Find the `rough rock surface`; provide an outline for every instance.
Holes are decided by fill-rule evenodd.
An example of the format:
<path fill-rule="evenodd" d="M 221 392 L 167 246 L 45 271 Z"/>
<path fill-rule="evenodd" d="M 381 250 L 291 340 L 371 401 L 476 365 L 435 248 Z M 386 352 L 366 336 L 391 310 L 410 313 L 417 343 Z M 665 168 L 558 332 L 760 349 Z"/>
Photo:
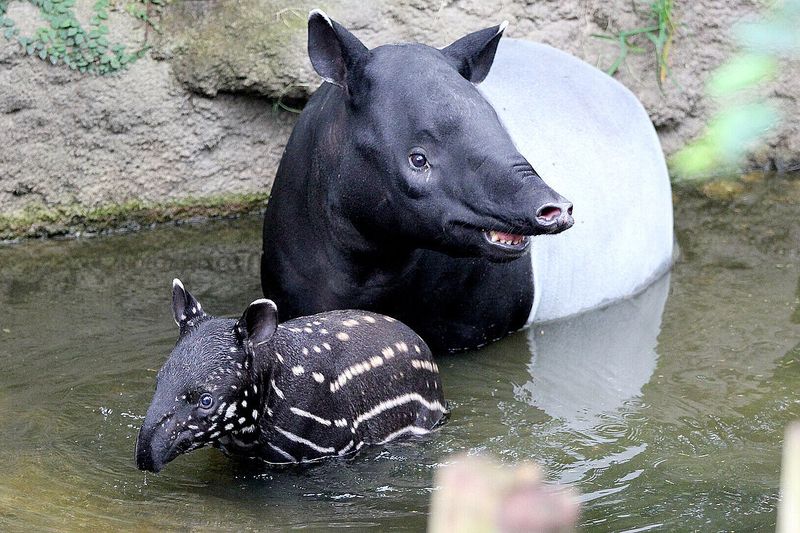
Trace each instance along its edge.
<path fill-rule="evenodd" d="M 294 119 L 291 113 L 272 111 L 276 99 L 303 98 L 319 84 L 305 55 L 305 16 L 309 8 L 319 6 L 354 31 L 369 46 L 412 39 L 440 47 L 470 31 L 509 19 L 508 36 L 539 41 L 565 50 L 603 69 L 612 63 L 618 51 L 613 43 L 591 36 L 646 25 L 648 2 L 584 0 L 542 1 L 417 0 L 331 1 L 241 0 L 234 3 L 211 0 L 185 0 L 172 2 L 161 18 L 161 35 L 120 11 L 112 11 L 109 27 L 118 41 L 153 44 L 153 52 L 119 75 L 103 77 L 85 76 L 22 54 L 17 46 L 0 37 L 0 216 L 15 216 L 27 210 L 76 205 L 92 208 L 134 200 L 159 201 L 233 193 L 263 192 L 269 188 Z M 617 77 L 641 99 L 656 126 L 667 154 L 700 132 L 715 105 L 704 97 L 703 86 L 710 71 L 725 60 L 732 48 L 728 30 L 737 21 L 754 17 L 769 1 L 739 0 L 700 0 L 696 2 L 676 2 L 675 14 L 679 27 L 671 53 L 671 77 L 661 91 L 657 85 L 654 54 L 630 55 Z M 773 136 L 762 159 L 796 160 L 800 151 L 800 78 L 796 64 L 788 65 L 767 92 L 788 111 L 781 130 Z M 21 0 L 11 0 L 8 11 L 19 27 L 30 31 L 40 25 L 35 7 Z M 78 11 L 87 11 L 94 0 L 78 0 Z"/>

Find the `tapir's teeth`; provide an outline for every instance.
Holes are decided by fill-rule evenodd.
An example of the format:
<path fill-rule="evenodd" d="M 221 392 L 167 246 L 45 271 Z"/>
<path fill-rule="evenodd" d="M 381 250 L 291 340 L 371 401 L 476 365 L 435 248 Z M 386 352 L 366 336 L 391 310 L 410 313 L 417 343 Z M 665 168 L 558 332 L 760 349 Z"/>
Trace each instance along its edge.
<path fill-rule="evenodd" d="M 506 245 L 512 245 L 516 246 L 522 244 L 527 240 L 527 236 L 511 234 L 509 233 L 500 232 L 493 230 L 485 231 L 489 237 L 490 241 L 494 243 L 498 243 Z"/>

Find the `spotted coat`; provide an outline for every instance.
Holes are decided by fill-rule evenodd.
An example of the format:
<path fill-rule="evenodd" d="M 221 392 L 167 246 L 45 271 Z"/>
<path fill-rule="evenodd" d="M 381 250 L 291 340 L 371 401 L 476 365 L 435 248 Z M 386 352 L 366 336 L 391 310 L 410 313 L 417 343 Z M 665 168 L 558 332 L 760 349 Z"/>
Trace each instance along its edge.
<path fill-rule="evenodd" d="M 442 419 L 446 411 L 438 368 L 427 345 L 409 327 L 387 316 L 361 311 L 334 311 L 296 319 L 278 325 L 274 303 L 260 299 L 249 306 L 240 320 L 217 318 L 205 314 L 197 301 L 179 284 L 173 293 L 176 321 L 181 327 L 181 336 L 159 375 L 156 392 L 137 440 L 137 465 L 143 469 L 157 471 L 177 455 L 210 444 L 229 454 L 258 458 L 274 463 L 295 463 L 353 454 L 366 445 L 382 444 L 399 437 L 429 433 Z"/>

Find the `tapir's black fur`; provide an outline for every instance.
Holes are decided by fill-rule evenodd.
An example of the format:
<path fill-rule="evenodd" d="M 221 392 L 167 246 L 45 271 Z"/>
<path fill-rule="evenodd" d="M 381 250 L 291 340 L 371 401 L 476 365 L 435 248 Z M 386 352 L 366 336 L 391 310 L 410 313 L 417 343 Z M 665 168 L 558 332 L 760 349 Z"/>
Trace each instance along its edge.
<path fill-rule="evenodd" d="M 298 120 L 282 159 L 265 214 L 261 276 L 264 294 L 278 303 L 282 313 L 291 317 L 339 308 L 368 309 L 400 318 L 418 332 L 434 349 L 451 351 L 483 345 L 523 326 L 533 303 L 533 289 L 528 236 L 562 231 L 572 225 L 571 204 L 547 186 L 516 148 L 494 111 L 474 86 L 488 74 L 504 25 L 472 33 L 441 50 L 419 44 L 388 45 L 368 50 L 357 38 L 319 11 L 309 17 L 309 55 L 316 70 L 326 81 L 312 97 Z M 493 242 L 491 230 L 510 234 L 517 243 Z"/>
<path fill-rule="evenodd" d="M 156 472 L 180 454 L 209 444 L 233 455 L 259 458 L 272 463 L 295 463 L 353 454 L 365 445 L 384 443 L 401 436 L 427 433 L 442 420 L 445 409 L 438 369 L 426 344 L 408 327 L 390 317 L 362 311 L 334 311 L 288 321 L 278 326 L 276 307 L 269 299 L 253 302 L 238 321 L 206 315 L 195 298 L 176 280 L 173 285 L 173 312 L 180 329 L 180 338 L 158 376 L 156 390 L 137 439 L 136 458 L 138 468 Z"/>

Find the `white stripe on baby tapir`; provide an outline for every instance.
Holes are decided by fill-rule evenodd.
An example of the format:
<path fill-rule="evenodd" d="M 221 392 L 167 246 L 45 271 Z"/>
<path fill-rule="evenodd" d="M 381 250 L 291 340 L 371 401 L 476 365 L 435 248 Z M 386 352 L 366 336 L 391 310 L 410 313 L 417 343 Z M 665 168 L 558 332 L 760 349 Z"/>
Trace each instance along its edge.
<path fill-rule="evenodd" d="M 412 359 L 411 362 L 413 368 L 418 369 L 423 369 L 435 373 L 439 372 L 438 366 L 431 361 L 424 360 Z"/>
<path fill-rule="evenodd" d="M 331 392 L 336 392 L 348 382 L 355 377 L 364 373 L 376 367 L 383 365 L 384 361 L 382 357 L 378 356 L 373 356 L 367 361 L 356 363 L 346 369 L 333 380 L 331 381 L 330 388 Z"/>
<path fill-rule="evenodd" d="M 267 443 L 269 447 L 273 449 L 276 452 L 288 460 L 292 462 L 298 462 L 297 459 L 287 452 L 271 443 Z"/>
<path fill-rule="evenodd" d="M 277 387 L 274 379 L 271 380 L 271 385 L 273 389 L 276 393 L 279 398 L 284 399 L 285 399 L 285 396 L 283 392 Z"/>
<path fill-rule="evenodd" d="M 388 359 L 394 356 L 394 350 L 390 347 L 388 346 L 382 350 L 382 355 Z"/>
<path fill-rule="evenodd" d="M 326 342 L 322 343 L 322 344 L 325 349 L 329 351 L 331 350 L 331 345 L 328 343 Z"/>
<path fill-rule="evenodd" d="M 437 400 L 429 401 L 417 393 L 409 393 L 390 399 L 381 402 L 367 412 L 360 415 L 353 421 L 353 427 L 357 428 L 359 424 L 376 416 L 387 410 L 415 401 L 421 404 L 431 410 L 435 410 L 445 412 L 445 407 Z"/>
<path fill-rule="evenodd" d="M 312 374 L 311 374 L 313 378 L 317 383 L 321 383 L 325 380 L 324 375 L 318 372 L 312 372 Z"/>
<path fill-rule="evenodd" d="M 418 354 L 421 353 L 420 347 L 419 346 L 415 344 L 414 347 L 415 350 Z"/>
<path fill-rule="evenodd" d="M 399 436 L 404 434 L 411 433 L 415 435 L 422 435 L 430 433 L 430 430 L 414 425 L 410 425 L 394 432 L 388 435 L 381 441 L 376 444 L 381 445 L 393 440 Z"/>
<path fill-rule="evenodd" d="M 304 367 L 301 365 L 297 365 L 291 368 L 294 375 L 297 376 L 302 375 L 304 372 Z"/>
<path fill-rule="evenodd" d="M 282 364 L 284 363 L 284 360 L 281 354 L 277 352 L 275 352 L 275 354 L 279 362 Z"/>
<path fill-rule="evenodd" d="M 399 352 L 404 352 L 402 353 L 408 352 L 408 345 L 404 342 L 398 342 L 394 344 L 396 345 L 395 346 Z"/>
<path fill-rule="evenodd" d="M 338 455 L 342 455 L 346 454 L 348 450 L 349 450 L 353 447 L 354 443 L 354 440 L 350 440 L 348 444 L 338 452 Z"/>
<path fill-rule="evenodd" d="M 345 418 L 341 418 L 334 421 L 334 425 L 337 427 L 346 427 L 348 424 L 346 419 Z"/>
<path fill-rule="evenodd" d="M 289 440 L 305 445 L 321 453 L 331 453 L 335 452 L 335 449 L 330 447 L 324 447 L 320 446 L 315 443 L 297 435 L 293 433 L 287 431 L 277 426 L 273 428 Z"/>
<path fill-rule="evenodd" d="M 322 418 L 318 416 L 301 409 L 294 407 L 290 407 L 290 411 L 295 414 L 302 417 L 309 418 L 326 426 L 330 426 L 332 422 L 330 420 Z"/>

